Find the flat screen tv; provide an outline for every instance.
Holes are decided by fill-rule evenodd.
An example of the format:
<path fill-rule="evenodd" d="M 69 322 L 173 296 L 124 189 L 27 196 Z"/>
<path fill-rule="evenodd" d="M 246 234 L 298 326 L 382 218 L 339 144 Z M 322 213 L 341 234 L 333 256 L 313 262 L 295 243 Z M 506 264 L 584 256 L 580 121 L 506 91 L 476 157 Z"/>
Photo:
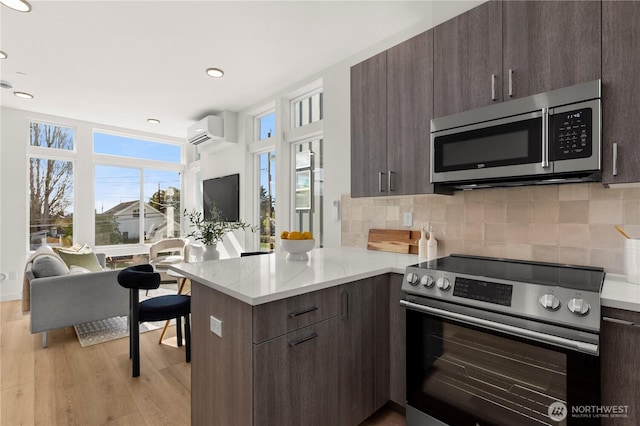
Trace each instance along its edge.
<path fill-rule="evenodd" d="M 206 180 L 203 181 L 203 207 L 205 220 L 211 219 L 211 208 L 213 204 L 220 212 L 223 219 L 228 222 L 236 222 L 240 220 L 239 213 L 239 174 L 230 175 Z"/>

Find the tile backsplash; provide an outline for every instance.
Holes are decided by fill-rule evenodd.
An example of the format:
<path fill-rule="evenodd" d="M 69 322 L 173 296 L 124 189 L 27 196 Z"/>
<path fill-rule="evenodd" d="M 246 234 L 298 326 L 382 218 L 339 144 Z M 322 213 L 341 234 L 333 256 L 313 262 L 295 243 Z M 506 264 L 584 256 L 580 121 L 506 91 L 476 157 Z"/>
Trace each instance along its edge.
<path fill-rule="evenodd" d="M 622 273 L 624 238 L 613 227 L 619 224 L 633 238 L 640 238 L 640 188 L 609 189 L 598 183 L 585 183 L 507 188 L 495 188 L 456 192 L 453 196 L 437 195 L 422 195 L 372 198 L 351 198 L 349 194 L 342 195 L 342 246 L 366 247 L 368 231 L 372 228 L 417 230 L 431 226 L 438 241 L 439 256 L 458 253 L 604 267 L 607 272 Z M 404 228 L 402 220 L 405 211 L 413 214 L 413 226 Z"/>

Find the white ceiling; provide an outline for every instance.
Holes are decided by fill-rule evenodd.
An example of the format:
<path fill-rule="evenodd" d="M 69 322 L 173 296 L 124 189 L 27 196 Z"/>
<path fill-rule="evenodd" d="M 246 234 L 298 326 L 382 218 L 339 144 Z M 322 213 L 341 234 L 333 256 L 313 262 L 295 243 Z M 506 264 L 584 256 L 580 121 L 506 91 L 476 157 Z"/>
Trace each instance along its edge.
<path fill-rule="evenodd" d="M 384 1 L 101 1 L 33 1 L 31 13 L 20 13 L 0 5 L 0 49 L 8 54 L 8 58 L 0 61 L 0 78 L 12 84 L 14 89 L 0 91 L 2 106 L 183 138 L 189 125 L 206 115 L 224 110 L 241 111 L 410 27 L 455 15 L 480 2 Z M 214 79 L 205 74 L 206 67 L 220 67 L 226 72 L 223 79 Z M 31 101 L 12 96 L 12 91 L 24 91 L 35 95 Z M 162 124 L 153 125 L 146 122 L 146 118 L 158 118 Z"/>

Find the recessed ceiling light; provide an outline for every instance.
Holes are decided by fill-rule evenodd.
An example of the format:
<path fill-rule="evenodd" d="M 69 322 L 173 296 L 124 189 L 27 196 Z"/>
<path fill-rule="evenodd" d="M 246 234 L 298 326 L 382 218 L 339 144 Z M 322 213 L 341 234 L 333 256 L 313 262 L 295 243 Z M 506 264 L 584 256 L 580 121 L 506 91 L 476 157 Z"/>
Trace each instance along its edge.
<path fill-rule="evenodd" d="M 148 123 L 155 124 L 159 124 L 160 122 L 160 120 L 152 118 L 148 118 L 147 121 Z"/>
<path fill-rule="evenodd" d="M 206 71 L 207 75 L 208 75 L 215 78 L 220 78 L 224 75 L 224 71 L 218 68 L 208 68 Z"/>
<path fill-rule="evenodd" d="M 14 95 L 21 98 L 28 99 L 33 99 L 33 95 L 25 92 L 21 92 L 17 91 L 13 93 L 15 94 Z"/>
<path fill-rule="evenodd" d="M 0 4 L 1 3 L 6 6 L 17 11 L 23 12 L 27 12 L 31 11 L 31 6 L 27 1 L 23 0 L 0 0 Z"/>
<path fill-rule="evenodd" d="M 4 51 L 0 51 L 0 59 L 6 59 L 8 56 Z"/>

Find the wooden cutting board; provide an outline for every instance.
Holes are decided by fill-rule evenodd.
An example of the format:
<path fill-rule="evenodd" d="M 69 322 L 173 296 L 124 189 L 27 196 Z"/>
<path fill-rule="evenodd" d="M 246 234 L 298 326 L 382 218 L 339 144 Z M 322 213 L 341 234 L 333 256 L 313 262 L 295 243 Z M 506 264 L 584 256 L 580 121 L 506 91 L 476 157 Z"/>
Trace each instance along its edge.
<path fill-rule="evenodd" d="M 383 229 L 370 229 L 368 237 L 367 249 L 373 250 L 400 253 L 413 254 L 418 254 L 418 241 L 420 237 L 420 231 Z"/>

